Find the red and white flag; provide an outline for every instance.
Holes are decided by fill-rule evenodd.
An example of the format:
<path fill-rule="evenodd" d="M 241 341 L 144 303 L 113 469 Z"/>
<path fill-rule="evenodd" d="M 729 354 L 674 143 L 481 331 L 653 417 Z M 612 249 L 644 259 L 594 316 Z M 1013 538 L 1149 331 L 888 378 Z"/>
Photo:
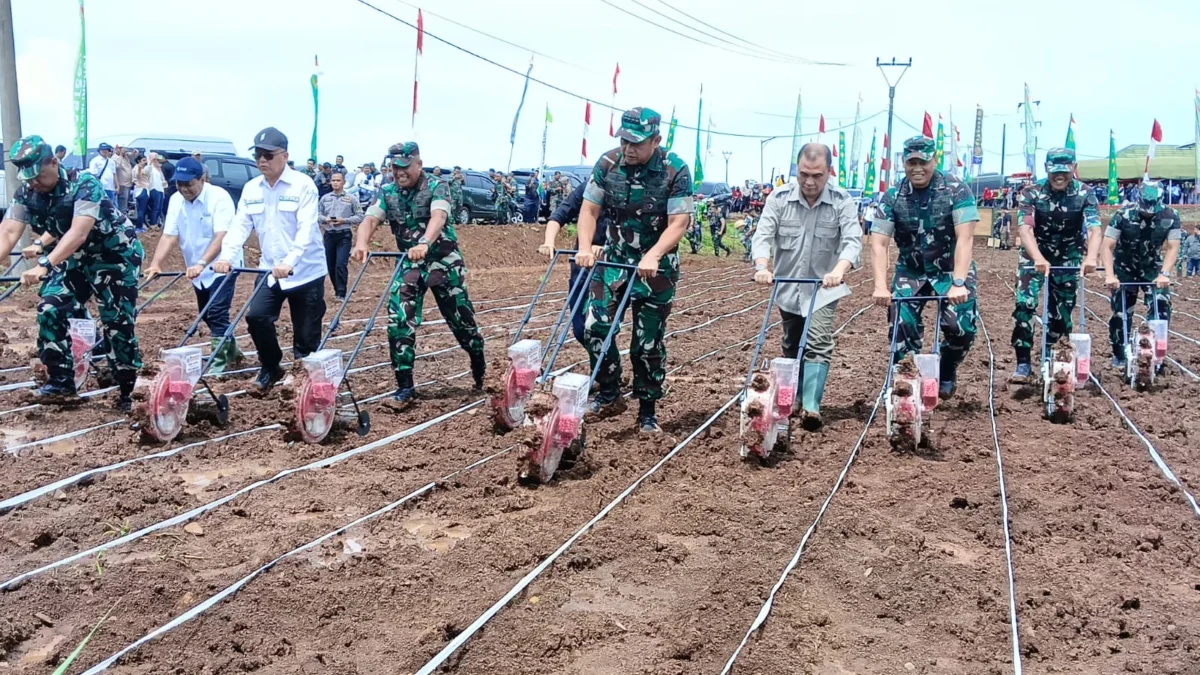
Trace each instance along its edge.
<path fill-rule="evenodd" d="M 890 141 L 888 133 L 884 133 L 882 146 L 883 150 L 880 162 L 880 170 L 881 176 L 879 192 L 881 193 L 886 192 L 889 178 L 890 178 L 890 163 L 889 159 L 890 151 Z M 928 114 L 925 116 L 928 118 Z"/>
<path fill-rule="evenodd" d="M 818 133 L 817 142 L 824 145 L 825 141 L 824 136 L 826 131 L 825 126 L 825 122 L 823 114 L 819 117 L 819 129 Z"/>
<path fill-rule="evenodd" d="M 415 119 L 418 109 L 419 69 L 420 60 L 423 53 L 423 37 L 424 33 L 423 14 L 419 8 L 417 22 L 417 37 L 414 61 L 414 74 L 413 91 L 412 114 L 411 122 L 412 128 L 415 132 Z"/>
<path fill-rule="evenodd" d="M 924 116 L 922 135 L 928 138 L 935 138 L 932 123 L 932 117 L 927 111 Z"/>
<path fill-rule="evenodd" d="M 585 109 L 585 122 L 584 126 L 581 153 L 581 164 L 587 164 L 587 142 L 590 129 L 590 124 L 591 106 L 590 101 L 587 101 Z"/>
<path fill-rule="evenodd" d="M 1155 119 L 1152 126 L 1151 139 L 1148 149 L 1144 172 L 1144 179 L 1149 179 L 1149 166 L 1151 161 L 1155 156 L 1157 144 L 1162 141 L 1162 129 L 1160 123 Z"/>
<path fill-rule="evenodd" d="M 832 157 L 831 168 L 831 175 L 836 178 L 838 175 L 838 170 L 837 170 L 839 154 L 837 145 L 833 143 L 831 150 Z"/>
<path fill-rule="evenodd" d="M 613 82 L 612 103 L 610 107 L 610 120 L 609 133 L 610 137 L 614 137 L 615 135 L 614 123 L 615 99 L 618 90 L 617 83 L 618 77 L 620 73 L 619 62 L 617 62 L 612 81 Z"/>

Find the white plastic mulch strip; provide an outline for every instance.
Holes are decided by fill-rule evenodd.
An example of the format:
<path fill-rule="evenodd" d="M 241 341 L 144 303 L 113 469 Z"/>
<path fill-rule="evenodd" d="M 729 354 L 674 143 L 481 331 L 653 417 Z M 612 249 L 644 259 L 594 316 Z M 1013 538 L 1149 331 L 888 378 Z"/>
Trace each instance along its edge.
<path fill-rule="evenodd" d="M 774 600 L 789 575 L 798 564 L 809 540 L 815 532 L 820 521 L 844 482 L 861 448 L 866 436 L 882 402 L 886 391 L 886 383 L 878 394 L 874 405 L 862 432 L 847 459 L 830 492 L 821 506 L 814 520 L 804 534 L 792 558 L 785 567 L 754 620 L 721 672 L 724 675 L 730 672 L 736 660 L 747 644 L 753 633 L 763 625 L 772 609 Z"/>
<path fill-rule="evenodd" d="M 94 426 L 27 443 L 6 448 L 5 451 L 16 456 L 21 450 L 71 439 L 98 430 L 114 426 L 126 422 L 128 418 L 123 418 Z"/>
<path fill-rule="evenodd" d="M 629 497 L 643 482 L 655 473 L 709 427 L 722 415 L 737 402 L 741 395 L 740 392 L 721 406 L 717 411 L 653 466 L 623 491 L 557 549 L 526 575 L 501 598 L 458 635 L 440 652 L 418 670 L 416 675 L 429 675 L 434 672 L 493 617 L 526 588 L 577 541 L 588 533 L 595 525 Z"/>
<path fill-rule="evenodd" d="M 175 448 L 154 453 L 85 471 L 7 499 L 0 501 L 0 513 L 10 509 L 79 482 L 89 477 L 113 471 L 137 463 L 154 459 L 166 458 L 190 449 L 264 431 L 283 428 L 278 424 L 272 424 L 215 438 L 197 442 Z"/>
<path fill-rule="evenodd" d="M 387 445 L 420 432 L 484 404 L 486 399 L 480 399 L 447 413 L 397 433 L 329 457 L 295 468 L 283 470 L 273 476 L 248 485 L 230 494 L 173 517 L 67 557 L 0 583 L 0 590 L 4 590 L 40 574 L 93 556 L 97 553 L 121 546 L 163 529 L 185 523 L 255 489 L 275 482 L 295 473 L 326 468 L 355 456 Z"/>
<path fill-rule="evenodd" d="M 86 671 L 83 675 L 93 675 L 103 672 L 116 663 L 120 658 L 145 644 L 186 623 L 237 592 L 253 580 L 286 559 L 318 546 L 328 540 L 364 523 L 391 512 L 406 503 L 429 492 L 439 484 L 465 472 L 505 455 L 511 451 L 511 447 L 486 457 L 447 475 L 436 481 L 430 482 L 399 499 L 381 508 L 321 536 L 286 553 L 265 564 L 204 601 L 115 653 Z"/>

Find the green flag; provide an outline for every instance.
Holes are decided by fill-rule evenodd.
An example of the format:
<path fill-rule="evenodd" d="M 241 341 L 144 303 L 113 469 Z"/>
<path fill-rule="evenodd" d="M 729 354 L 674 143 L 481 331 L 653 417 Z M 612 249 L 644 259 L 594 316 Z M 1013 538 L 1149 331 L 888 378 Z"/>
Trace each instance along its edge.
<path fill-rule="evenodd" d="M 701 84 L 696 131 L 695 163 L 693 173 L 693 180 L 695 185 L 699 185 L 703 181 L 704 177 L 701 152 L 702 117 L 703 93 L 703 86 Z"/>
<path fill-rule="evenodd" d="M 936 139 L 936 160 L 938 171 L 945 171 L 944 139 L 944 128 L 940 114 L 939 117 Z"/>
<path fill-rule="evenodd" d="M 314 55 L 314 64 L 315 70 L 310 78 L 310 82 L 314 103 L 314 121 L 310 147 L 310 152 L 309 157 L 315 160 L 317 159 L 318 135 L 319 88 L 318 87 L 319 63 L 317 55 Z"/>
<path fill-rule="evenodd" d="M 86 158 L 88 145 L 87 98 L 86 53 L 86 25 L 84 11 L 84 0 L 79 0 L 81 34 L 74 81 L 75 147 L 76 154 L 82 159 Z"/>
<path fill-rule="evenodd" d="M 672 150 L 677 126 L 677 122 L 674 105 L 672 111 L 672 112 L 665 149 L 668 153 Z"/>
<path fill-rule="evenodd" d="M 1075 121 L 1072 113 L 1070 117 L 1069 125 L 1064 147 L 1072 151 L 1076 150 L 1075 127 Z"/>
<path fill-rule="evenodd" d="M 839 186 L 843 188 L 847 188 L 846 159 L 846 137 L 844 131 L 839 131 L 838 152 L 838 174 Z"/>
<path fill-rule="evenodd" d="M 1109 168 L 1107 189 L 1108 187 L 1107 202 L 1108 205 L 1115 205 L 1119 203 L 1118 188 L 1118 177 L 1116 155 L 1115 136 L 1110 128 Z"/>
<path fill-rule="evenodd" d="M 864 199 L 868 199 L 874 195 L 875 191 L 876 170 L 875 169 L 875 158 L 876 142 L 875 131 L 873 130 L 872 140 L 868 157 L 866 171 L 865 183 L 862 195 Z"/>

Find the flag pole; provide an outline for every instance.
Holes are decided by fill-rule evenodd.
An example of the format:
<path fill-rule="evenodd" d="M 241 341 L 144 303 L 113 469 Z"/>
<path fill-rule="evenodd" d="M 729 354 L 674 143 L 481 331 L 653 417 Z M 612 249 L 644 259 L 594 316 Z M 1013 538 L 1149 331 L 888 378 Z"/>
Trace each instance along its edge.
<path fill-rule="evenodd" d="M 416 130 L 415 119 L 417 114 L 418 106 L 419 64 L 423 49 L 423 15 L 422 10 L 418 9 L 418 17 L 417 24 L 418 28 L 414 59 L 413 103 L 412 107 L 411 130 L 414 135 Z"/>

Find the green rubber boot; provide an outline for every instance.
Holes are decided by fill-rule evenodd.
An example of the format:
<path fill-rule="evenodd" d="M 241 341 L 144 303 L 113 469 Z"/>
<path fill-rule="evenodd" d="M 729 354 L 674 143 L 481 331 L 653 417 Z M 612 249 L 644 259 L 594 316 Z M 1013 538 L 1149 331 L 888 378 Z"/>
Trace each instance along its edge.
<path fill-rule="evenodd" d="M 227 367 L 239 365 L 245 358 L 237 344 L 235 339 L 227 340 L 218 353 L 217 348 L 222 339 L 213 337 L 210 344 L 213 351 L 212 362 L 211 366 L 208 371 L 211 374 L 220 374 L 224 372 Z"/>
<path fill-rule="evenodd" d="M 803 365 L 802 391 L 803 427 L 809 431 L 816 431 L 824 425 L 820 416 L 820 403 L 823 396 L 829 369 L 829 363 L 818 363 L 805 361 Z"/>

